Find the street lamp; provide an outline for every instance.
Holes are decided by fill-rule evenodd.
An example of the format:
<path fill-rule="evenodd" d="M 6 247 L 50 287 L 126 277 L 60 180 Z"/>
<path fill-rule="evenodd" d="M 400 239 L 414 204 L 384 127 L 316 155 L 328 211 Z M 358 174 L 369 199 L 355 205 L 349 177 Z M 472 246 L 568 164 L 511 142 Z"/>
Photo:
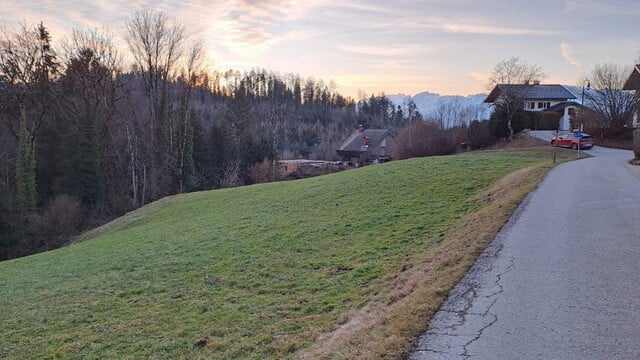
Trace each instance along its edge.
<path fill-rule="evenodd" d="M 588 91 L 590 88 L 590 82 L 587 78 L 583 81 L 582 88 L 581 108 L 580 111 L 580 126 L 579 130 L 581 131 L 583 130 L 584 116 L 584 105 L 585 87 L 585 83 Z"/>

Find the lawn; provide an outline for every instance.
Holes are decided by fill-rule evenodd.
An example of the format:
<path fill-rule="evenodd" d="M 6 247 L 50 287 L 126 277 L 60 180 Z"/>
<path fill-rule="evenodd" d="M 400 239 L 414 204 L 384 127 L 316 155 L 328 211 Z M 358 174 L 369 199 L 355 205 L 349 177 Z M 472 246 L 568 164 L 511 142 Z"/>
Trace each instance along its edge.
<path fill-rule="evenodd" d="M 392 162 L 309 179 L 187 194 L 162 199 L 104 226 L 82 241 L 58 250 L 0 263 L 0 358 L 71 358 L 94 359 L 117 358 L 221 358 L 378 357 L 381 351 L 395 358 L 405 354 L 440 302 L 516 206 L 550 168 L 550 148 L 491 151 Z M 521 168 L 524 173 L 504 186 L 520 190 L 515 195 L 494 187 L 501 178 Z M 456 246 L 462 232 L 467 234 L 479 230 L 472 245 Z M 395 321 L 380 314 L 403 313 Z M 419 290 L 437 283 L 436 291 Z M 487 228 L 478 225 L 478 221 L 493 224 Z M 504 197 L 508 202 L 496 202 L 495 196 Z M 433 272 L 437 277 L 416 276 Z M 364 322 L 363 311 L 370 315 Z"/>

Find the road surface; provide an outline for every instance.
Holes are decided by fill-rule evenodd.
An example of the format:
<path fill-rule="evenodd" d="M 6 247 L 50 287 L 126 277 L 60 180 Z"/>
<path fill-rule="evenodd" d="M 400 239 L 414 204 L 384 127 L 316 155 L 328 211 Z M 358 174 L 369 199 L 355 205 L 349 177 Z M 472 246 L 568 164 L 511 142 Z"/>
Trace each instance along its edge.
<path fill-rule="evenodd" d="M 595 147 L 588 151 L 593 157 L 563 164 L 552 170 L 540 186 L 521 205 L 506 226 L 480 257 L 472 269 L 454 289 L 432 321 L 430 328 L 420 339 L 412 359 L 640 359 L 640 169 L 627 164 L 633 152 Z"/>

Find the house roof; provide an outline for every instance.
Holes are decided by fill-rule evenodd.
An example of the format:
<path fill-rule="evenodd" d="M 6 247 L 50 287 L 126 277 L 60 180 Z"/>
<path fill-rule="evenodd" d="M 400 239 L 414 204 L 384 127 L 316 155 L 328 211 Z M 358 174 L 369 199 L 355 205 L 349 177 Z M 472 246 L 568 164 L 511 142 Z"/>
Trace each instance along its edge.
<path fill-rule="evenodd" d="M 371 148 L 378 146 L 386 137 L 390 135 L 390 131 L 386 129 L 365 129 L 361 131 L 357 130 L 345 140 L 337 151 L 339 154 L 346 153 L 360 153 L 367 152 Z M 368 137 L 368 146 L 364 144 L 363 138 Z"/>
<path fill-rule="evenodd" d="M 636 64 L 633 70 L 623 87 L 623 90 L 640 90 L 640 64 Z"/>
<path fill-rule="evenodd" d="M 497 84 L 484 101 L 486 103 L 494 103 L 503 93 L 516 94 L 525 100 L 559 100 L 564 101 L 575 98 L 575 95 L 568 90 L 563 85 L 555 84 Z"/>
<path fill-rule="evenodd" d="M 578 102 L 574 101 L 567 101 L 565 102 L 561 102 L 550 107 L 544 110 L 544 111 L 549 112 L 559 112 L 564 111 L 564 108 L 571 106 L 578 108 L 582 108 L 586 110 L 589 110 L 594 111 L 589 106 L 583 105 Z"/>

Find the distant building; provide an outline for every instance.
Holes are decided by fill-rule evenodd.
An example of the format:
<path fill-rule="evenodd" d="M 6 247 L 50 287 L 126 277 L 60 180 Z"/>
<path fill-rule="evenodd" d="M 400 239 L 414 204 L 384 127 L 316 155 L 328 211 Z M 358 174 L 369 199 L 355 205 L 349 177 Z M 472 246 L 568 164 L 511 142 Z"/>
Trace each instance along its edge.
<path fill-rule="evenodd" d="M 343 161 L 347 161 L 356 164 L 362 164 L 387 161 L 389 157 L 388 148 L 392 139 L 391 131 L 384 129 L 366 129 L 361 124 L 356 131 L 346 139 L 340 147 L 336 151 Z"/>
<path fill-rule="evenodd" d="M 332 161 L 315 160 L 301 159 L 296 159 L 292 160 L 278 160 L 278 169 L 280 174 L 285 175 L 291 174 L 297 171 L 306 167 L 319 168 L 332 166 L 336 166 L 336 162 Z"/>
<path fill-rule="evenodd" d="M 486 103 L 495 103 L 499 100 L 501 96 L 512 96 L 521 99 L 523 103 L 523 110 L 528 111 L 545 111 L 553 107 L 555 112 L 560 104 L 562 112 L 559 125 L 561 130 L 567 130 L 571 129 L 571 118 L 576 112 L 576 106 L 577 104 L 575 95 L 564 86 L 556 84 L 540 84 L 536 82 L 532 84 L 497 84 L 484 101 Z"/>

